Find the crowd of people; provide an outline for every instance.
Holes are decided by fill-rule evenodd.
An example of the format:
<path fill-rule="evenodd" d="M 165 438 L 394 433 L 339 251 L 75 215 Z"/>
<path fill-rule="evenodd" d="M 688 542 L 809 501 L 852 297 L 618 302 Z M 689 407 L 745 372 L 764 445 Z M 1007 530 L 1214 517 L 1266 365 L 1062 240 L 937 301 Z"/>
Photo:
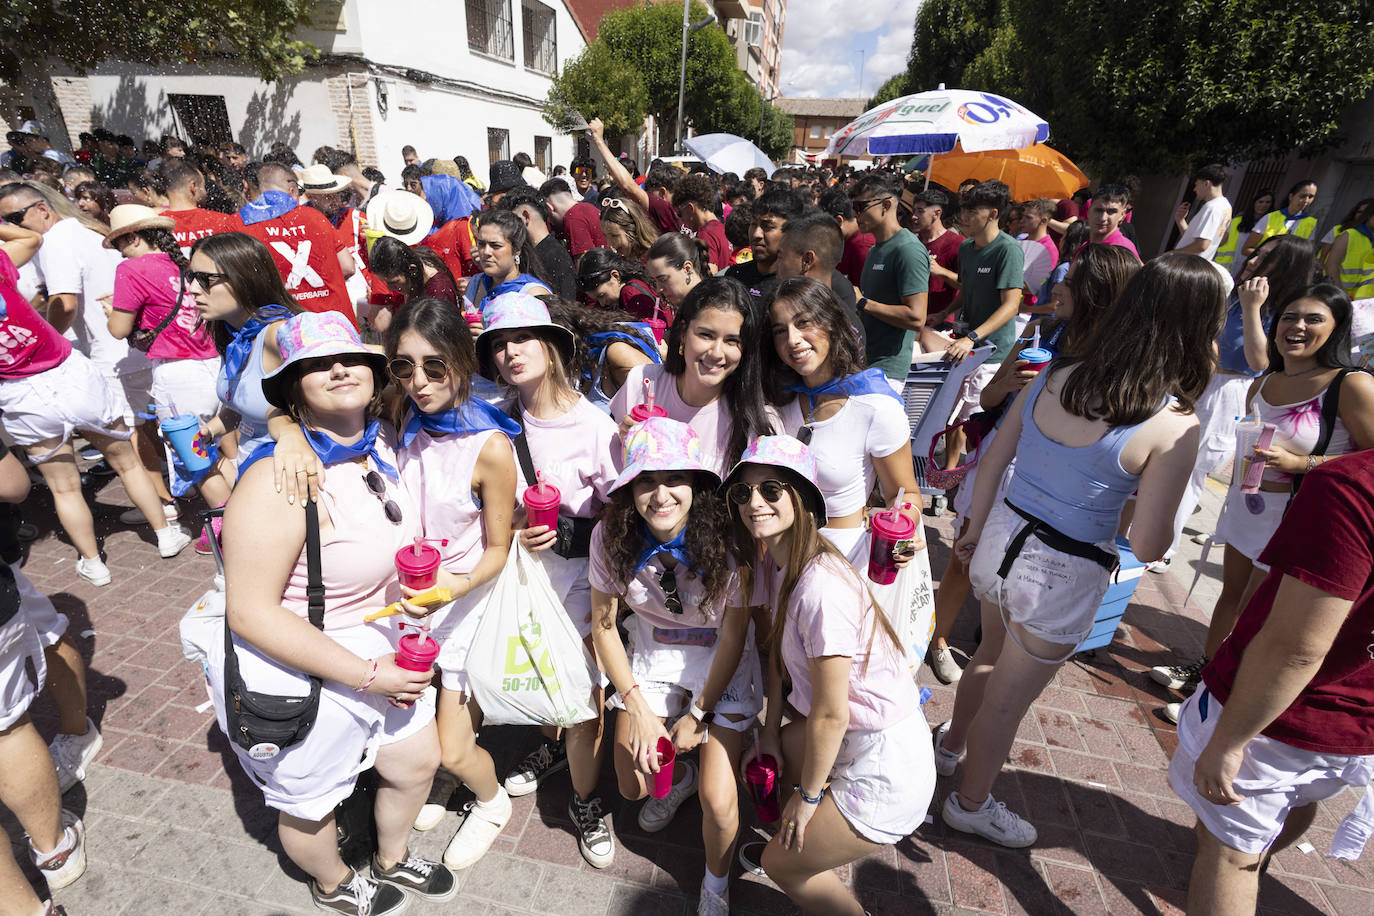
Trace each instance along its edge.
<path fill-rule="evenodd" d="M 1233 455 L 1242 417 L 1268 432 L 1244 452 L 1214 538 L 1225 545 L 1224 580 L 1201 659 L 1153 669 L 1155 679 L 1192 697 L 1163 711 L 1181 730 L 1170 779 L 1200 818 L 1190 905 L 1197 912 L 1252 912 L 1263 861 L 1302 834 L 1318 800 L 1374 776 L 1374 664 L 1362 653 L 1372 625 L 1374 380 L 1353 368 L 1354 301 L 1374 294 L 1374 207 L 1362 200 L 1325 240 L 1316 239 L 1315 182 L 1297 182 L 1280 208 L 1269 190 L 1233 214 L 1220 165 L 1197 170 L 1172 252 L 1142 260 L 1132 224 L 1132 182 L 1105 183 L 1067 198 L 1018 201 L 995 179 L 942 189 L 888 167 L 710 173 L 656 161 L 641 175 L 591 121 L 589 156 L 543 174 L 525 154 L 492 163 L 484 183 L 462 157 L 423 160 L 407 146 L 398 182 L 328 146 L 303 161 L 282 145 L 251 162 L 242 146 L 85 134 L 74 158 L 54 151 L 40 122 L 20 124 L 0 169 L 0 426 L 0 501 L 22 503 L 35 470 L 92 587 L 111 583 L 82 484 L 87 474 L 118 474 L 134 506 L 121 521 L 152 526 L 161 555 L 223 552 L 223 618 L 201 649 L 219 724 L 278 820 L 278 838 L 322 910 L 397 913 L 411 896 L 445 901 L 509 821 L 512 802 L 567 769 L 574 840 L 590 866 L 608 867 L 617 848 L 598 787 L 607 742 L 618 789 L 648 833 L 665 829 L 692 794 L 701 799 L 701 914 L 728 914 L 732 864 L 767 875 L 806 913 L 863 913 L 834 870 L 915 833 L 931 807 L 937 776 L 960 776 L 938 809 L 947 826 L 1011 848 L 1035 844 L 1036 827 L 990 794 L 1024 714 L 1093 627 L 1125 539 L 1137 559 L 1165 569 L 1210 474 Z M 72 883 L 84 868 L 84 827 L 59 801 L 100 750 L 100 731 L 85 715 L 84 672 L 61 617 L 14 565 L 0 564 L 1 801 L 17 815 L 50 890 Z M 480 739 L 488 660 L 473 648 L 509 592 L 545 581 L 574 646 L 559 659 L 592 685 L 575 720 L 527 715 L 540 743 L 512 772 L 501 774 Z M 957 486 L 954 554 L 932 588 L 912 430 L 901 393 L 914 361 L 968 361 L 938 462 Z M 333 812 L 375 768 L 375 856 L 361 869 L 339 857 Z M 741 781 L 770 758 L 778 791 L 770 842 L 744 843 Z M 458 781 L 473 795 L 439 863 L 410 852 L 410 831 L 437 828 Z M 917 684 L 923 659 L 940 682 L 958 685 L 951 719 L 930 729 Z M 980 600 L 980 642 L 964 667 L 948 639 L 970 593 Z M 46 674 L 62 721 L 47 749 L 26 714 Z M 0 892 L 32 913 L 56 913 L 0 855 Z M 438 654 L 415 663 L 396 619 L 427 632 Z M 196 497 L 214 512 L 196 541 L 178 520 Z M 407 579 L 400 556 L 434 554 L 429 582 Z M 553 487 L 557 518 L 535 523 L 530 493 Z M 162 431 L 185 420 L 197 430 L 191 457 Z M 82 473 L 76 436 L 101 460 Z M 10 510 L 0 548 L 24 532 Z"/>

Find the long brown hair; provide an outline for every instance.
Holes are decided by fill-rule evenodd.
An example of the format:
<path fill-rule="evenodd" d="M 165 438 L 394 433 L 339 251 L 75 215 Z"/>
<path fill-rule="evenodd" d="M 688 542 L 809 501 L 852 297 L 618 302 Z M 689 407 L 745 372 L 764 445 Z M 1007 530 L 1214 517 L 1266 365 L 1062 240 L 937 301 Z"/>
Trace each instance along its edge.
<path fill-rule="evenodd" d="M 864 349 L 833 291 L 818 280 L 808 277 L 796 277 L 783 281 L 776 290 L 772 303 L 789 302 L 797 309 L 797 315 L 808 319 L 821 327 L 829 336 L 829 361 L 837 379 L 865 370 Z M 763 374 L 768 402 L 778 405 L 789 403 L 796 396 L 786 390 L 786 386 L 800 383 L 800 376 L 781 359 L 774 343 L 771 303 L 763 321 Z"/>
<path fill-rule="evenodd" d="M 384 348 L 388 363 L 396 357 L 400 338 L 406 331 L 413 331 L 430 344 L 444 361 L 455 380 L 456 401 L 458 405 L 465 403 L 471 395 L 471 379 L 479 370 L 473 338 L 463 315 L 452 303 L 434 297 L 423 297 L 408 301 L 396 311 L 384 339 Z M 392 418 L 397 428 L 401 428 L 408 399 L 398 398 L 396 404 L 396 414 Z M 414 371 L 423 372 L 423 368 L 416 366 Z"/>
<path fill-rule="evenodd" d="M 1097 325 L 1141 266 L 1140 260 L 1127 249 L 1117 246 L 1091 242 L 1075 257 L 1073 266 L 1064 281 L 1073 299 L 1073 312 L 1065 321 L 1063 353 L 1074 353 L 1074 343 L 1088 339 Z"/>
<path fill-rule="evenodd" d="M 1119 426 L 1141 423 L 1157 412 L 1167 395 L 1176 397 L 1180 411 L 1190 412 L 1208 383 L 1215 365 L 1214 340 L 1221 328 L 1225 311 L 1225 288 L 1216 267 L 1197 255 L 1171 251 L 1147 263 L 1130 279 L 1112 307 L 1087 338 L 1075 345 L 1075 352 L 1060 359 L 1064 367 L 1073 367 L 1060 392 L 1060 403 L 1071 415 Z"/>
<path fill-rule="evenodd" d="M 201 238 L 192 246 L 191 257 L 202 252 L 215 263 L 217 271 L 228 276 L 228 283 L 241 307 L 255 318 L 262 307 L 275 304 L 283 306 L 296 315 L 302 311 L 285 285 L 268 248 L 253 236 L 240 232 L 224 232 Z M 224 321 L 215 320 L 210 322 L 214 341 L 219 352 L 223 354 L 235 333 Z"/>

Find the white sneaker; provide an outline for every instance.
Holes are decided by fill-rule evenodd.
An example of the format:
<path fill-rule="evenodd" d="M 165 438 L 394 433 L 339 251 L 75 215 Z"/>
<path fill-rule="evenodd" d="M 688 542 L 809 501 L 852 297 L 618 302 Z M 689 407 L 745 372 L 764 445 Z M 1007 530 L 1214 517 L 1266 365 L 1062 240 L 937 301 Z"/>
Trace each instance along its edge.
<path fill-rule="evenodd" d="M 88 731 L 83 735 L 58 734 L 48 746 L 58 773 L 60 791 L 64 792 L 86 777 L 86 766 L 93 761 L 103 745 L 103 737 L 89 717 L 86 722 Z"/>
<path fill-rule="evenodd" d="M 416 831 L 425 832 L 434 828 L 440 823 L 447 809 L 445 805 L 431 803 L 427 803 L 422 806 L 413 823 L 413 827 Z"/>
<path fill-rule="evenodd" d="M 49 890 L 56 890 L 73 884 L 86 870 L 86 853 L 84 843 L 84 828 L 80 819 L 73 813 L 63 809 L 61 819 L 63 829 L 57 848 L 48 853 L 41 853 L 33 847 L 31 839 L 29 846 L 33 859 L 46 881 Z"/>
<path fill-rule="evenodd" d="M 1172 702 L 1162 707 L 1161 712 L 1162 716 L 1172 724 L 1177 725 L 1178 723 L 1181 706 L 1181 702 Z"/>
<path fill-rule="evenodd" d="M 962 674 L 962 670 L 954 659 L 953 651 L 950 647 L 946 646 L 941 648 L 932 647 L 929 652 L 929 664 L 932 671 L 941 683 L 949 685 L 958 683 Z"/>
<path fill-rule="evenodd" d="M 147 520 L 140 509 L 136 507 L 126 510 L 119 515 L 120 524 L 134 526 L 147 524 Z M 164 517 L 169 524 L 177 522 L 179 516 L 179 510 L 175 503 L 163 504 Z"/>
<path fill-rule="evenodd" d="M 951 721 L 946 721 L 937 727 L 933 734 L 934 755 L 936 772 L 941 776 L 951 776 L 955 771 L 962 756 L 962 752 L 952 752 L 945 749 L 942 745 L 943 740 L 950 727 Z"/>
<path fill-rule="evenodd" d="M 697 912 L 698 916 L 729 916 L 730 910 L 728 902 L 728 888 L 725 896 L 720 896 L 708 890 L 704 878 L 700 891 L 699 902 Z"/>
<path fill-rule="evenodd" d="M 475 864 L 486 852 L 508 822 L 512 814 L 512 808 L 509 796 L 503 788 L 498 790 L 498 797 L 486 805 L 480 806 L 474 802 L 468 802 L 464 809 L 464 819 L 446 849 L 443 858 L 443 863 L 451 869 L 460 870 Z"/>
<path fill-rule="evenodd" d="M 76 571 L 78 575 L 92 585 L 97 587 L 108 585 L 112 580 L 110 572 L 106 565 L 97 557 L 93 558 L 79 558 L 76 564 Z"/>
<path fill-rule="evenodd" d="M 647 832 L 652 833 L 664 829 L 672 820 L 681 804 L 697 792 L 698 784 L 696 768 L 690 761 L 684 760 L 680 762 L 684 770 L 684 775 L 678 783 L 674 784 L 665 799 L 649 798 L 641 808 L 638 817 L 639 826 Z"/>
<path fill-rule="evenodd" d="M 1161 574 L 1168 571 L 1171 563 L 1171 558 L 1165 558 L 1150 562 L 1146 566 L 1146 571 L 1155 574 Z"/>
<path fill-rule="evenodd" d="M 1036 843 L 1038 833 L 1030 823 L 1009 810 L 1004 803 L 998 802 L 989 794 L 981 808 L 976 811 L 967 811 L 959 801 L 957 792 L 950 792 L 942 809 L 942 817 L 947 826 L 962 832 L 976 834 L 1008 848 L 1022 848 Z"/>
<path fill-rule="evenodd" d="M 156 531 L 160 556 L 164 558 L 173 558 L 192 543 L 192 538 L 186 531 L 178 526 L 170 525 Z"/>

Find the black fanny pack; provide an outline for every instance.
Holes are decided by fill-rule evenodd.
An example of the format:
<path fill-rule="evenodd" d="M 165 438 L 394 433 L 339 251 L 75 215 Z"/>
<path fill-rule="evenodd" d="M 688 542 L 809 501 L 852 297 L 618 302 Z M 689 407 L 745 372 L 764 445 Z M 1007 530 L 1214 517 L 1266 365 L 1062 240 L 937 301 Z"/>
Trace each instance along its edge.
<path fill-rule="evenodd" d="M 1004 557 L 997 574 L 999 578 L 1005 579 L 1028 539 L 1033 535 L 1046 545 L 1059 552 L 1093 561 L 1113 575 L 1119 567 L 1119 557 L 1114 553 L 1106 551 L 1094 544 L 1073 538 L 1040 519 L 1024 511 L 1004 499 L 1005 505 L 1029 523 L 1010 539 Z"/>
<path fill-rule="evenodd" d="M 251 691 L 243 683 L 226 613 L 224 681 L 226 722 L 230 739 L 258 759 L 271 759 L 281 751 L 305 739 L 315 724 L 323 680 L 310 675 L 310 692 L 304 696 L 284 696 Z M 308 575 L 308 613 L 310 622 L 322 631 L 325 605 L 320 555 L 320 538 L 317 504 L 307 500 L 305 504 L 307 521 L 306 540 Z"/>

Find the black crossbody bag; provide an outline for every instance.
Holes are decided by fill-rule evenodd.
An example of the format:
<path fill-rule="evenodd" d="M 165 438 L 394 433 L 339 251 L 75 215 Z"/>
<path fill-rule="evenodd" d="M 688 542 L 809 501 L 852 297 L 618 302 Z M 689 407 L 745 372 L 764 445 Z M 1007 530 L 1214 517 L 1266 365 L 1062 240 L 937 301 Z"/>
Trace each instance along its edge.
<path fill-rule="evenodd" d="M 186 283 L 186 276 L 184 272 L 181 273 L 180 287 L 173 307 L 168 314 L 154 329 L 136 329 L 127 338 L 128 345 L 142 352 L 149 351 L 159 335 L 163 332 L 175 317 L 180 308 L 185 291 Z"/>
<path fill-rule="evenodd" d="M 592 532 L 597 522 L 596 518 L 576 518 L 559 513 L 555 541 L 551 549 L 558 555 L 566 559 L 589 557 Z M 512 440 L 521 469 L 528 486 L 535 486 L 537 478 L 525 432 L 518 397 L 506 413 L 520 426 L 520 433 Z"/>
<path fill-rule="evenodd" d="M 225 647 L 224 681 L 226 722 L 231 740 L 254 756 L 269 758 L 306 738 L 316 721 L 323 680 L 312 675 L 310 692 L 304 696 L 281 696 L 248 690 L 242 679 L 226 614 L 224 629 Z M 307 522 L 306 543 L 308 574 L 307 596 L 309 621 L 319 629 L 324 630 L 325 595 L 322 580 L 318 510 L 315 503 L 307 500 L 305 505 Z"/>

